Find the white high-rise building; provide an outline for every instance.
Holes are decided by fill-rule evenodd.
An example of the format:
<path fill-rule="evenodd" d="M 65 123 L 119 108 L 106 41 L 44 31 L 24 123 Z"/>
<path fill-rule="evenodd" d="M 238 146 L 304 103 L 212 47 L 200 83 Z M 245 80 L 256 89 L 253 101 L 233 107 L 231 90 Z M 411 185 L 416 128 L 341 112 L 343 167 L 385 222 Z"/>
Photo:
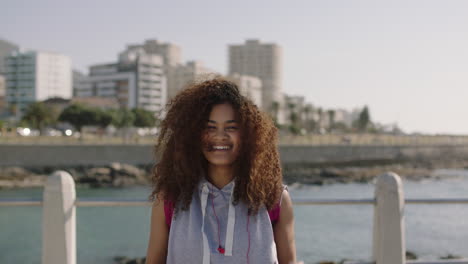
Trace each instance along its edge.
<path fill-rule="evenodd" d="M 257 107 L 261 109 L 262 107 L 262 81 L 257 77 L 245 75 L 241 75 L 236 73 L 235 74 L 229 75 L 228 78 L 234 81 L 238 86 L 241 94 L 249 98 Z"/>
<path fill-rule="evenodd" d="M 198 77 L 212 73 L 215 74 L 213 70 L 206 68 L 201 61 L 189 61 L 184 65 L 180 65 L 173 67 L 169 67 L 167 72 L 168 74 L 168 100 L 172 99 L 176 94 L 182 90 L 190 83 L 198 79 Z"/>
<path fill-rule="evenodd" d="M 181 89 L 187 78 L 183 77 L 188 74 L 189 68 L 197 68 L 194 70 L 199 71 L 198 65 L 191 66 L 182 64 L 182 52 L 180 47 L 172 43 L 162 43 L 155 39 L 150 39 L 141 44 L 133 44 L 127 46 L 127 51 L 134 50 L 142 50 L 144 53 L 152 55 L 158 55 L 162 57 L 164 74 L 165 74 L 167 82 L 167 98 L 170 99 Z"/>
<path fill-rule="evenodd" d="M 281 103 L 282 99 L 282 48 L 276 44 L 270 43 L 261 43 L 257 40 L 247 40 L 245 44 L 237 45 L 229 45 L 229 75 L 236 73 L 243 75 L 248 75 L 260 78 L 262 82 L 262 109 L 271 113 L 274 103 Z"/>
<path fill-rule="evenodd" d="M 2 75 L 0 75 L 0 117 L 3 114 L 6 107 L 5 94 L 6 89 L 5 86 L 5 77 Z"/>
<path fill-rule="evenodd" d="M 20 118 L 29 104 L 38 101 L 42 101 L 52 97 L 59 97 L 67 99 L 72 97 L 72 80 L 71 59 L 67 56 L 55 53 L 34 51 L 20 53 L 14 53 L 6 58 L 6 96 L 8 105 L 14 110 L 16 118 Z"/>
<path fill-rule="evenodd" d="M 115 63 L 94 65 L 90 67 L 90 75 L 87 77 L 76 75 L 75 92 L 76 97 L 92 97 L 97 96 L 101 97 L 116 98 L 121 107 L 134 108 L 141 108 L 155 112 L 162 110 L 165 105 L 167 96 L 167 86 L 163 66 L 163 59 L 161 55 L 147 54 L 142 47 L 131 47 L 119 54 L 119 61 Z"/>
<path fill-rule="evenodd" d="M 150 39 L 145 41 L 145 43 L 141 46 L 147 54 L 156 54 L 162 56 L 164 65 L 167 66 L 174 66 L 182 64 L 182 55 L 181 48 L 175 44 L 169 43 L 162 43 L 155 39 Z"/>
<path fill-rule="evenodd" d="M 4 76 L 2 75 L 0 75 L 0 97 L 4 97 L 5 95 L 6 90 L 5 81 L 6 81 Z"/>

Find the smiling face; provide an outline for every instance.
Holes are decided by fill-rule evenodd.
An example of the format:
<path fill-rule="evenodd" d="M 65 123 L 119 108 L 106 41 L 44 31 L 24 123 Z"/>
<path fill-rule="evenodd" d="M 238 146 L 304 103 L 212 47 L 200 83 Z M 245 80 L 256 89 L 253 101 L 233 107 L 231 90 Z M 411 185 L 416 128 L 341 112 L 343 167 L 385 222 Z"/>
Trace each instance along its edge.
<path fill-rule="evenodd" d="M 211 166 L 231 166 L 238 157 L 240 146 L 240 130 L 238 121 L 233 107 L 228 103 L 224 103 L 213 106 L 210 114 L 202 137 L 203 147 L 202 151 Z"/>

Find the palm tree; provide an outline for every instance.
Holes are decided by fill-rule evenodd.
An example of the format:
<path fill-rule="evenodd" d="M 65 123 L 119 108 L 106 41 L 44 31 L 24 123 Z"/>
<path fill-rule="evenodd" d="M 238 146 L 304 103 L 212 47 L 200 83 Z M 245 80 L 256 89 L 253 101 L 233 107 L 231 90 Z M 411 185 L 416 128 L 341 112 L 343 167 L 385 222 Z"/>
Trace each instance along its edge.
<path fill-rule="evenodd" d="M 328 110 L 327 113 L 328 111 L 329 123 L 329 131 L 331 131 L 333 129 L 335 121 L 335 114 L 336 114 L 335 110 Z"/>
<path fill-rule="evenodd" d="M 271 112 L 273 120 L 276 126 L 278 127 L 278 119 L 279 107 L 279 103 L 275 101 L 273 101 L 271 107 Z"/>
<path fill-rule="evenodd" d="M 318 126 L 319 132 L 322 128 L 323 124 L 322 123 L 323 119 L 322 115 L 323 117 L 323 110 L 320 106 L 317 110 L 318 114 Z"/>

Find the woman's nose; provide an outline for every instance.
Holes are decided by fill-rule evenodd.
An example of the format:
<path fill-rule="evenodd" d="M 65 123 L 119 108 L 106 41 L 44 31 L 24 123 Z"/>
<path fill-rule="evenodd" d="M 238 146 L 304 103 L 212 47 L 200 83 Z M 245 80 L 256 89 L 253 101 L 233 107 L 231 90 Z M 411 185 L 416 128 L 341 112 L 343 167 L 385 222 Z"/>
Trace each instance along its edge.
<path fill-rule="evenodd" d="M 217 129 L 215 132 L 215 136 L 218 137 L 222 138 L 227 137 L 228 137 L 228 133 L 225 133 L 227 132 L 223 129 Z"/>

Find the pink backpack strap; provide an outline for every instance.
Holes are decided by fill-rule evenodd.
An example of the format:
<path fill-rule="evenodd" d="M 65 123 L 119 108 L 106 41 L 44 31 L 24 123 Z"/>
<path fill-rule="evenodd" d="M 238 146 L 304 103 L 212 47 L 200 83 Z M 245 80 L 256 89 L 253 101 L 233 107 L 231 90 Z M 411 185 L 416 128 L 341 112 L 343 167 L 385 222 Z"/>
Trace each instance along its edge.
<path fill-rule="evenodd" d="M 165 220 L 168 227 L 170 229 L 171 224 L 174 210 L 174 202 L 169 200 L 164 200 L 164 206 Z"/>
<path fill-rule="evenodd" d="M 278 203 L 270 210 L 268 212 L 272 225 L 274 225 L 278 222 L 280 214 L 282 198 L 283 196 L 284 190 L 288 190 L 287 186 L 285 185 L 283 185 L 283 191 L 280 197 L 280 199 Z"/>

